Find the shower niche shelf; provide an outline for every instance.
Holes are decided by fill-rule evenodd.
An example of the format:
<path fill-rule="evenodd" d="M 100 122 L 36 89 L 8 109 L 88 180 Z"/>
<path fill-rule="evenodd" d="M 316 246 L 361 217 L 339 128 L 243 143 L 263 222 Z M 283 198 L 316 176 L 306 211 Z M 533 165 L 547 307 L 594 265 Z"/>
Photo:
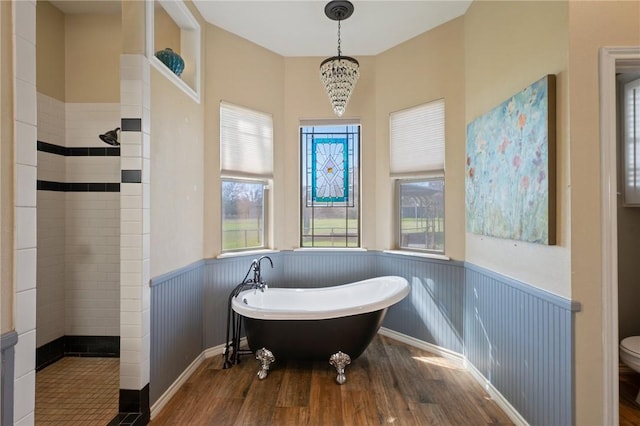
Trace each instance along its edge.
<path fill-rule="evenodd" d="M 156 0 L 146 2 L 146 55 L 151 65 L 195 101 L 200 104 L 201 43 L 201 29 L 197 20 L 183 1 L 169 0 Z M 184 70 L 180 77 L 175 74 L 162 62 L 155 56 L 155 52 L 166 48 L 171 48 L 181 56 L 185 63 Z"/>

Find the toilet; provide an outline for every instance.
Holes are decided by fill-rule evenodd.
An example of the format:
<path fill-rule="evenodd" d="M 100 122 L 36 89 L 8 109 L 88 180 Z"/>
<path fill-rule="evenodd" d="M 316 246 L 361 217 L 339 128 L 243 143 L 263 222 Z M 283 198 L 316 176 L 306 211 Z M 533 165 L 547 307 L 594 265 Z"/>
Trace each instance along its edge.
<path fill-rule="evenodd" d="M 636 372 L 640 373 L 640 336 L 632 336 L 626 338 L 622 340 L 619 347 L 620 349 L 620 358 L 625 364 Z M 640 404 L 640 391 L 636 398 L 636 403 Z"/>

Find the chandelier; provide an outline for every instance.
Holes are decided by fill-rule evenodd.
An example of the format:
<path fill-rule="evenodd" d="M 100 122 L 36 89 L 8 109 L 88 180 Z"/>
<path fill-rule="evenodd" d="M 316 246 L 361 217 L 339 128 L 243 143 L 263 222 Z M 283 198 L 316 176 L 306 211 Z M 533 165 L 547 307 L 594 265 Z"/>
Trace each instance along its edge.
<path fill-rule="evenodd" d="M 357 60 L 348 56 L 342 56 L 341 51 L 341 40 L 340 35 L 341 21 L 348 18 L 352 15 L 354 8 L 353 4 L 347 0 L 332 0 L 325 7 L 325 13 L 328 18 L 338 21 L 338 55 L 325 59 L 320 66 L 320 78 L 329 98 L 335 114 L 340 117 L 344 114 L 346 107 L 359 76 L 359 64 Z"/>

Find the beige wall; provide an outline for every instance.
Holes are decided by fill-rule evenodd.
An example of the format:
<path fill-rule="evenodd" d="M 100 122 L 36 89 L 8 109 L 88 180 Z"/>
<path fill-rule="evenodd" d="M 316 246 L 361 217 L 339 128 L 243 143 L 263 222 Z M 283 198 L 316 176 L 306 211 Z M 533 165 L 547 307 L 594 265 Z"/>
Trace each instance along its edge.
<path fill-rule="evenodd" d="M 203 258 L 204 196 L 205 189 L 203 152 L 205 151 L 205 103 L 197 103 L 152 66 L 151 69 L 151 188 L 151 278 L 187 265 Z M 204 22 L 192 3 L 187 3 L 190 10 L 201 26 L 204 40 Z M 200 54 L 204 55 L 206 45 L 203 41 Z M 206 87 L 203 80 L 201 87 Z"/>
<path fill-rule="evenodd" d="M 121 52 L 124 54 L 146 54 L 146 48 L 145 41 L 146 33 L 146 28 L 144 23 L 146 22 L 146 11 L 145 9 L 147 2 L 139 1 L 121 1 L 121 23 L 122 21 Z"/>
<path fill-rule="evenodd" d="M 466 123 L 470 122 L 524 88 L 547 74 L 555 74 L 557 85 L 557 150 L 556 170 L 557 174 L 556 195 L 557 211 L 557 246 L 548 246 L 494 238 L 466 233 L 466 261 L 514 278 L 564 297 L 571 297 L 570 255 L 571 251 L 569 155 L 568 98 L 568 14 L 566 2 L 515 1 L 511 2 L 474 1 L 465 15 L 465 63 Z"/>
<path fill-rule="evenodd" d="M 196 103 L 152 66 L 151 71 L 151 245 L 151 276 L 154 277 L 202 259 L 203 231 L 203 201 L 204 183 L 203 176 L 204 126 L 203 105 Z"/>
<path fill-rule="evenodd" d="M 14 283 L 13 268 L 14 238 L 13 229 L 14 223 L 13 210 L 13 172 L 14 168 L 13 131 L 13 74 L 12 45 L 12 2 L 1 1 L 0 6 L 0 207 L 0 335 L 14 329 L 13 318 L 13 301 Z"/>
<path fill-rule="evenodd" d="M 284 138 L 282 149 L 276 151 L 276 158 L 282 160 L 276 164 L 276 170 L 282 177 L 283 185 L 280 187 L 284 197 L 276 206 L 276 212 L 282 222 L 275 224 L 282 233 L 281 249 L 300 248 L 300 154 L 299 125 L 300 119 L 336 119 L 331 106 L 319 78 L 319 66 L 324 58 L 320 57 L 285 58 L 285 103 Z M 375 249 L 375 201 L 376 197 L 375 178 L 376 139 L 375 124 L 375 57 L 356 57 L 360 64 L 360 76 L 346 110 L 344 118 L 359 118 L 361 125 L 361 241 L 362 248 Z"/>
<path fill-rule="evenodd" d="M 572 298 L 582 303 L 582 310 L 576 317 L 575 337 L 576 343 L 576 424 L 582 425 L 601 424 L 603 395 L 602 382 L 602 352 L 600 347 L 602 300 L 601 270 L 600 197 L 599 83 L 598 62 L 599 49 L 604 46 L 640 46 L 640 3 L 620 1 L 591 2 L 587 1 L 570 1 L 569 6 L 569 22 L 570 118 L 572 147 L 571 152 L 571 198 L 572 212 L 571 216 L 572 232 L 571 236 Z"/>
<path fill-rule="evenodd" d="M 446 146 L 445 151 L 445 253 L 453 259 L 463 260 L 465 243 L 463 230 L 464 222 L 465 96 L 464 65 L 464 18 L 458 18 L 434 29 L 377 56 L 376 67 L 375 101 L 377 106 L 375 129 L 378 140 L 376 147 L 375 175 L 377 200 L 375 206 L 376 214 L 373 232 L 377 235 L 376 249 L 393 249 L 393 183 L 389 177 L 389 114 L 394 112 L 441 98 L 445 99 Z M 404 70 L 398 74 L 399 63 Z"/>
<path fill-rule="evenodd" d="M 121 15 L 76 15 L 70 14 L 65 16 L 65 36 L 66 56 L 65 71 L 66 79 L 65 102 L 119 102 L 120 96 L 120 56 L 122 44 L 121 39 Z"/>
<path fill-rule="evenodd" d="M 38 92 L 62 101 L 65 101 L 65 17 L 62 12 L 45 0 L 41 0 L 36 3 L 36 58 L 36 87 Z"/>
<path fill-rule="evenodd" d="M 286 209 L 283 200 L 283 178 L 278 170 L 284 166 L 282 159 L 284 135 L 283 128 L 284 58 L 221 29 L 208 24 L 206 24 L 206 54 L 203 67 L 206 77 L 206 86 L 204 90 L 205 108 L 205 144 L 204 155 L 205 171 L 204 175 L 205 189 L 204 220 L 204 258 L 216 257 L 221 252 L 220 171 L 219 140 L 219 103 L 224 100 L 245 107 L 272 114 L 274 123 L 275 172 L 273 190 L 274 200 L 271 212 L 281 212 Z M 273 238 L 275 248 L 283 248 L 283 238 L 279 231 Z M 271 214 L 270 219 L 276 222 L 276 229 L 280 230 L 284 228 L 282 219 Z"/>
<path fill-rule="evenodd" d="M 155 52 L 166 48 L 170 48 L 176 53 L 180 54 L 181 44 L 181 31 L 180 29 L 164 9 L 156 2 L 156 6 L 154 12 L 154 42 Z"/>

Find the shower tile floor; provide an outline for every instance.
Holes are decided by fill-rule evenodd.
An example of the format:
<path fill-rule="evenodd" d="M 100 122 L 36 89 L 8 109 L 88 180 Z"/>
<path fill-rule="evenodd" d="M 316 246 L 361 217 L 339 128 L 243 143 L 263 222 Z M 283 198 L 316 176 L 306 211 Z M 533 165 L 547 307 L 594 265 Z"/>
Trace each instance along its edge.
<path fill-rule="evenodd" d="M 65 357 L 36 373 L 35 425 L 88 425 L 105 426 L 118 414 L 119 382 L 119 358 Z"/>

